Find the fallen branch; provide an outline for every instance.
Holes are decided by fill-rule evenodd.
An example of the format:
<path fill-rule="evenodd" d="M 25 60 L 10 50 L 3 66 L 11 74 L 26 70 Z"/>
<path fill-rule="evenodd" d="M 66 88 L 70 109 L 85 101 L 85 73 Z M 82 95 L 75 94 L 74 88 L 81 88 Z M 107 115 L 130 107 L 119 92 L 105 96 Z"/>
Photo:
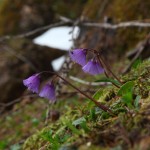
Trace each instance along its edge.
<path fill-rule="evenodd" d="M 79 19 L 74 21 L 70 19 L 63 16 L 60 16 L 59 18 L 61 21 L 57 23 L 52 24 L 41 27 L 26 33 L 21 34 L 13 36 L 9 35 L 4 36 L 0 38 L 0 42 L 11 39 L 11 38 L 15 39 L 22 38 L 30 37 L 35 34 L 39 33 L 43 31 L 43 32 L 49 29 L 56 27 L 63 26 L 69 24 L 73 26 L 75 25 L 78 26 L 95 27 L 109 29 L 113 29 L 113 30 L 121 28 L 139 27 L 142 28 L 150 28 L 150 23 L 148 22 L 133 21 L 123 22 L 117 24 L 103 23 L 86 22 L 83 19 L 83 21 Z"/>
<path fill-rule="evenodd" d="M 83 23 L 84 26 L 92 27 L 96 27 L 108 29 L 114 29 L 132 27 L 137 27 L 146 28 L 150 28 L 150 23 L 146 23 L 137 21 L 132 21 L 128 22 L 123 22 L 116 24 L 112 25 L 114 24 L 104 23 L 90 23 L 86 22 L 88 23 Z"/>
<path fill-rule="evenodd" d="M 133 64 L 135 61 L 136 60 L 140 57 L 141 53 L 144 51 L 147 46 L 149 46 L 150 34 L 146 37 L 146 39 L 140 44 L 141 45 L 137 47 L 136 52 L 134 56 L 127 67 L 122 71 L 123 74 L 127 73 L 131 68 Z"/>
<path fill-rule="evenodd" d="M 99 83 L 95 82 L 91 82 L 85 81 L 81 79 L 77 78 L 73 76 L 69 76 L 70 79 L 77 82 L 82 84 L 94 86 L 98 86 L 111 85 L 111 83 L 109 81 L 108 83 L 104 82 Z"/>
<path fill-rule="evenodd" d="M 32 98 L 39 97 L 37 95 L 33 94 L 30 95 L 26 95 L 18 98 L 10 102 L 6 103 L 0 103 L 0 114 L 4 112 L 5 111 L 7 107 L 13 106 L 14 104 L 18 103 L 24 98 L 29 98 L 27 97 Z"/>
<path fill-rule="evenodd" d="M 7 35 L 0 38 L 0 42 L 11 39 L 14 38 L 12 39 L 24 38 L 29 37 L 42 31 L 45 31 L 51 28 L 65 25 L 70 22 L 60 21 L 60 22 L 53 24 L 47 25 L 36 29 L 26 33 L 20 34 L 15 36 Z"/>

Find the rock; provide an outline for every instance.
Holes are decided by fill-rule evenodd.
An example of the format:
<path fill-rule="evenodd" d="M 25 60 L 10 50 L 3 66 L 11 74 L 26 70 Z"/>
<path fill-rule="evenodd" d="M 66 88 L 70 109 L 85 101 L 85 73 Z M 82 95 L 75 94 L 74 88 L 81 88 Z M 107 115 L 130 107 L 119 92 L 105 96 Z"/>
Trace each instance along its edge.
<path fill-rule="evenodd" d="M 28 40 L 22 39 L 20 40 L 11 40 L 8 45 L 0 45 L 0 57 L 1 61 L 0 66 L 0 93 L 1 97 L 0 102 L 6 103 L 11 101 L 22 95 L 22 94 L 25 89 L 25 88 L 22 83 L 22 80 L 33 74 L 44 70 L 48 70 L 53 71 L 52 64 L 51 66 L 51 61 L 65 54 L 67 52 L 53 48 L 50 48 L 45 46 L 41 46 L 34 44 Z"/>

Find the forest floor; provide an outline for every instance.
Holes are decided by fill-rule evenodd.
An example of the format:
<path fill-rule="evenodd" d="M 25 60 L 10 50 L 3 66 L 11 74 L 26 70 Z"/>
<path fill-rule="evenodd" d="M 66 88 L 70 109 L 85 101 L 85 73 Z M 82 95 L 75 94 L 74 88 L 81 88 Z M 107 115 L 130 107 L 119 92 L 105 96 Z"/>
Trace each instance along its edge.
<path fill-rule="evenodd" d="M 150 149 L 150 73 L 150 61 L 146 61 L 137 65 L 127 74 L 121 77 L 123 84 L 118 88 L 113 85 L 102 87 L 95 92 L 93 98 L 109 107 L 113 112 L 113 114 L 103 111 L 89 100 L 84 98 L 79 94 L 73 94 L 75 95 L 61 97 L 59 101 L 54 105 L 48 105 L 47 101 L 42 99 L 25 99 L 21 102 L 15 105 L 13 109 L 0 117 L 0 150 L 22 150 L 20 149 L 29 150 L 101 150 L 123 150 L 127 149 L 136 150 L 146 150 Z M 49 115 L 47 115 L 47 106 L 49 106 Z"/>

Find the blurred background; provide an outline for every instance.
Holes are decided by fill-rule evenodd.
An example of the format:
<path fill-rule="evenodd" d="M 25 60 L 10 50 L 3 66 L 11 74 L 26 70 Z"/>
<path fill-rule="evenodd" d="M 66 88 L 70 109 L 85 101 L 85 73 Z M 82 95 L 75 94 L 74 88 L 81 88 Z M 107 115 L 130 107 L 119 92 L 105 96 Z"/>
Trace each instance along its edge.
<path fill-rule="evenodd" d="M 21 149 L 20 146 L 25 140 L 28 137 L 38 129 L 43 127 L 43 121 L 45 117 L 47 102 L 42 100 L 36 101 L 37 97 L 26 90 L 22 83 L 23 79 L 27 78 L 33 74 L 44 70 L 59 71 L 64 71 L 72 69 L 72 75 L 76 76 L 79 75 L 82 79 L 86 76 L 78 71 L 79 66 L 72 67 L 70 60 L 68 58 L 68 51 L 77 48 L 92 48 L 101 51 L 106 60 L 117 73 L 125 73 L 129 71 L 131 64 L 135 59 L 140 58 L 141 60 L 148 59 L 150 55 L 149 35 L 150 19 L 150 0 L 145 1 L 139 0 L 86 0 L 25 0 L 0 0 L 0 129 L 0 149 L 9 149 L 14 150 Z M 114 25 L 118 25 L 121 23 L 125 23 L 120 27 L 118 26 L 113 29 Z M 127 21 L 128 26 L 125 25 Z M 143 25 L 139 23 L 145 23 Z"/>

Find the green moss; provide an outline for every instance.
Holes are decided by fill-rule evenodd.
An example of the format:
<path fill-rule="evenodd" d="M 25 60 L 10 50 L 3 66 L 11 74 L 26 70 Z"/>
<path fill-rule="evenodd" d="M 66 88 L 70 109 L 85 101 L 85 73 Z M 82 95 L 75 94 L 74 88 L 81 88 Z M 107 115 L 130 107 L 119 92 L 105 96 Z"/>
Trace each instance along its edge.
<path fill-rule="evenodd" d="M 141 142 L 137 141 L 143 138 L 141 137 L 149 136 L 149 130 L 148 125 L 150 122 L 149 116 L 150 112 L 150 97 L 149 92 L 150 86 L 150 73 L 149 69 L 150 64 L 150 59 L 138 65 L 138 67 L 133 69 L 126 75 L 121 78 L 125 82 L 133 80 L 135 84 L 134 90 L 134 94 L 140 96 L 139 107 L 129 107 L 121 100 L 121 96 L 116 95 L 120 89 L 113 86 L 109 86 L 101 88 L 95 93 L 93 97 L 100 102 L 110 107 L 116 116 L 113 116 L 97 107 L 93 103 L 88 100 L 82 100 L 76 95 L 69 98 L 63 99 L 55 105 L 51 106 L 50 110 L 55 110 L 59 111 L 61 116 L 58 121 L 53 122 L 50 118 L 48 121 L 48 126 L 44 126 L 45 113 L 47 104 L 43 101 L 34 101 L 33 105 L 25 105 L 25 108 L 19 109 L 23 104 L 17 104 L 14 109 L 19 111 L 13 113 L 4 119 L 0 121 L 0 128 L 5 129 L 4 134 L 6 131 L 10 134 L 2 135 L 0 136 L 3 137 L 3 141 L 0 143 L 3 147 L 7 147 L 9 145 L 13 145 L 25 137 L 30 137 L 23 143 L 23 149 L 26 150 L 38 149 L 42 148 L 49 149 L 56 149 L 65 147 L 69 148 L 90 149 L 107 149 L 119 147 L 129 149 L 131 144 L 125 142 L 129 141 L 133 142 L 133 145 L 136 146 Z M 10 130 L 12 126 L 14 126 L 14 131 Z M 138 140 L 133 140 L 136 135 Z M 147 91 L 147 97 L 144 93 Z M 136 99 L 134 97 L 133 101 Z"/>
<path fill-rule="evenodd" d="M 101 102 L 104 102 L 105 103 L 113 99 L 114 96 L 115 98 L 116 93 L 116 89 L 115 88 L 111 86 L 108 86 L 104 88 L 101 88 L 95 93 L 93 97 L 97 100 Z"/>
<path fill-rule="evenodd" d="M 148 130 L 149 130 L 147 125 L 150 123 L 149 116 L 148 112 L 150 107 L 149 103 L 150 101 L 150 95 L 146 98 L 142 98 L 140 101 L 141 104 L 139 109 L 134 108 L 130 109 L 123 103 L 117 95 L 118 89 L 112 86 L 111 87 L 107 87 L 98 91 L 93 97 L 98 100 L 109 105 L 112 110 L 116 113 L 116 116 L 112 116 L 107 113 L 102 111 L 98 108 L 85 102 L 77 108 L 78 104 L 73 108 L 68 106 L 66 111 L 57 122 L 46 127 L 34 135 L 28 138 L 23 147 L 28 150 L 33 149 L 44 147 L 48 149 L 54 149 L 52 147 L 54 143 L 60 148 L 67 147 L 76 147 L 81 150 L 85 150 L 91 149 L 95 150 L 100 149 L 120 148 L 131 149 L 130 141 L 134 143 L 132 148 L 136 150 L 137 145 L 140 144 L 138 141 L 141 137 L 146 136 L 150 136 Z M 144 61 L 138 68 L 134 69 L 127 75 L 123 77 L 124 81 L 128 81 L 133 80 L 136 82 L 139 78 L 146 75 L 148 80 L 150 76 L 145 74 L 149 73 L 146 71 L 150 64 L 150 61 Z M 80 123 L 75 127 L 73 124 L 73 122 Z M 62 140 L 56 138 L 57 136 L 62 138 L 66 139 Z M 132 77 L 132 72 L 135 72 L 135 77 Z M 136 134 L 137 140 L 133 138 Z M 134 87 L 138 89 L 138 86 Z M 146 114 L 143 118 L 143 114 Z"/>
<path fill-rule="evenodd" d="M 111 150 L 108 148 L 106 148 L 98 146 L 95 146 L 91 145 L 93 146 L 89 145 L 92 144 L 90 142 L 85 145 L 83 145 L 78 148 L 80 150 Z"/>
<path fill-rule="evenodd" d="M 31 135 L 37 131 L 37 129 L 42 129 L 42 128 L 44 125 L 44 121 L 45 117 L 42 116 L 45 115 L 45 110 L 46 104 L 43 100 L 37 99 L 37 101 L 34 101 L 33 98 L 29 104 L 25 104 L 25 100 L 21 103 L 16 104 L 11 112 L 11 113 L 2 114 L 0 120 L 0 128 L 2 129 L 0 133 L 0 146 L 4 144 L 5 144 L 5 148 L 3 149 L 8 149 L 12 146 L 19 143 L 17 142 L 20 141 L 26 137 L 30 136 Z M 37 121 L 38 120 L 39 123 L 35 125 L 32 120 L 36 118 Z M 30 100 L 26 98 L 26 102 Z M 21 145 L 20 142 L 19 145 Z M 42 113 L 40 112 L 43 112 L 43 114 Z"/>

